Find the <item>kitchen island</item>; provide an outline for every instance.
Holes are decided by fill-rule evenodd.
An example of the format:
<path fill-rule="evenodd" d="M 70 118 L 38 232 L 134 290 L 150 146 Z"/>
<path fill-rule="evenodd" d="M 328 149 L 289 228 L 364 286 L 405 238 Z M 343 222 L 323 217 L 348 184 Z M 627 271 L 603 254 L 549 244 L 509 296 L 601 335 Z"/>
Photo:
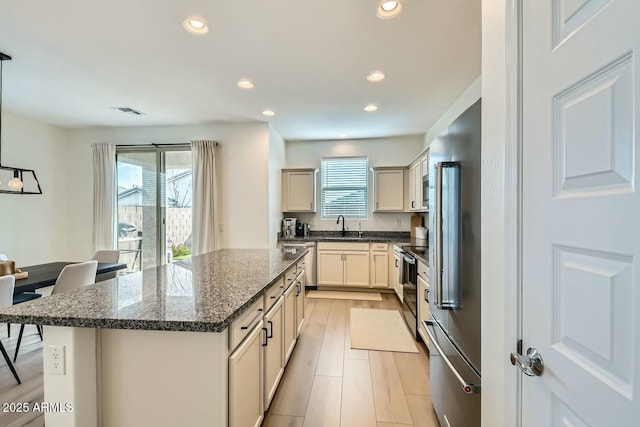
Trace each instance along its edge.
<path fill-rule="evenodd" d="M 55 295 L 0 310 L 0 321 L 44 325 L 44 400 L 53 404 L 54 411 L 45 413 L 46 426 L 166 426 L 185 425 L 232 426 L 259 425 L 280 378 L 304 320 L 304 249 L 291 251 L 242 249 L 224 249 L 185 260 L 106 281 L 67 293 Z"/>

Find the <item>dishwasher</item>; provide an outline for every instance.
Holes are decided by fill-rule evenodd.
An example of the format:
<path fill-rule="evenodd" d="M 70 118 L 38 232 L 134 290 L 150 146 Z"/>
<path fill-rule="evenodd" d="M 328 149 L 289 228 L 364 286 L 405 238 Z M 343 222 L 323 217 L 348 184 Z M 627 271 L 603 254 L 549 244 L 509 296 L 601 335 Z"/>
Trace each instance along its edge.
<path fill-rule="evenodd" d="M 291 242 L 283 241 L 282 246 L 285 251 L 289 248 L 306 248 L 309 250 L 304 259 L 305 261 L 305 269 L 306 289 L 317 289 L 316 280 L 316 265 L 315 267 L 316 252 L 315 248 L 316 246 L 316 242 Z"/>

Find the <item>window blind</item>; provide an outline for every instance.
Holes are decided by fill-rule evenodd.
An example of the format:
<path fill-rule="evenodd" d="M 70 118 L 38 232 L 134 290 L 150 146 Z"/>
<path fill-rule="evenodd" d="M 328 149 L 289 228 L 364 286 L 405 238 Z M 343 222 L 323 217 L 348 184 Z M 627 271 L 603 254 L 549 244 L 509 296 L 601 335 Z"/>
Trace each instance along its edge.
<path fill-rule="evenodd" d="M 334 218 L 341 214 L 346 218 L 367 218 L 367 157 L 360 158 L 323 158 L 321 164 L 321 204 L 322 218 Z"/>

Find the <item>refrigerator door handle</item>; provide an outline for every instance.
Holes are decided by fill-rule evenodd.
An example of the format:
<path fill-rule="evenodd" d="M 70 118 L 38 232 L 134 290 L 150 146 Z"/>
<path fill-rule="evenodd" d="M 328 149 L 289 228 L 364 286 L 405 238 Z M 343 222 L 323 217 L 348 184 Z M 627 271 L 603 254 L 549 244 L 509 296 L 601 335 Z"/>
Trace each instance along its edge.
<path fill-rule="evenodd" d="M 440 346 L 435 336 L 431 331 L 429 326 L 435 327 L 434 322 L 427 320 L 423 320 L 424 326 L 430 340 L 437 352 L 454 375 L 460 384 L 464 392 L 468 394 L 480 393 L 480 386 L 466 382 L 451 362 Z"/>
<path fill-rule="evenodd" d="M 435 167 L 435 205 L 434 224 L 435 228 L 434 239 L 434 261 L 435 265 L 434 282 L 434 303 L 438 308 L 442 308 L 441 297 L 442 299 L 442 168 L 439 162 Z"/>
<path fill-rule="evenodd" d="M 441 162 L 436 165 L 436 218 L 437 222 L 436 229 L 436 281 L 436 307 L 440 309 L 453 310 L 461 309 L 459 282 L 459 270 L 460 218 L 460 178 L 461 162 Z M 445 244 L 444 240 L 445 230 L 447 239 L 446 244 L 447 252 L 445 257 L 444 250 Z M 443 207 L 446 199 L 446 209 Z M 443 263 L 446 258 L 446 265 Z M 446 269 L 446 278 L 444 273 Z"/>

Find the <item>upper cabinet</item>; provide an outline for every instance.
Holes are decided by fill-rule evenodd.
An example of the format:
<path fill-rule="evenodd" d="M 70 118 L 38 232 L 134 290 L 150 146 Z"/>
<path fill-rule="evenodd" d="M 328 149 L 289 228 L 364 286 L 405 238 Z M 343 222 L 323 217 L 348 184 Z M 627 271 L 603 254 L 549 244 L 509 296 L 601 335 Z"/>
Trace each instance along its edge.
<path fill-rule="evenodd" d="M 319 169 L 282 169 L 282 212 L 316 212 L 316 176 Z"/>
<path fill-rule="evenodd" d="M 374 184 L 374 201 L 373 208 L 374 212 L 400 212 L 404 211 L 404 180 L 405 168 L 373 168 Z"/>
<path fill-rule="evenodd" d="M 425 191 L 428 191 L 428 175 L 429 171 L 428 164 L 429 152 L 427 150 L 409 166 L 408 195 L 409 193 L 408 210 L 413 211 L 428 211 L 428 204 L 425 197 L 424 198 Z"/>

